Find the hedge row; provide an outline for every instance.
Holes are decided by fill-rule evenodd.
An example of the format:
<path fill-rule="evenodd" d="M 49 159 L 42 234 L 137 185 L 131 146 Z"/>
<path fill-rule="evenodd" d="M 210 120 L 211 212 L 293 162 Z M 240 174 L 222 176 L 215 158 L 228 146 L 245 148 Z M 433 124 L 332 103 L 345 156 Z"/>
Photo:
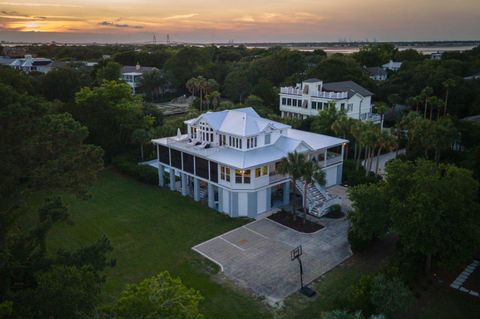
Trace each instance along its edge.
<path fill-rule="evenodd" d="M 123 173 L 132 177 L 142 182 L 153 185 L 158 185 L 158 171 L 154 168 L 148 165 L 139 165 L 127 156 L 118 156 L 112 159 L 112 163 L 117 169 Z"/>

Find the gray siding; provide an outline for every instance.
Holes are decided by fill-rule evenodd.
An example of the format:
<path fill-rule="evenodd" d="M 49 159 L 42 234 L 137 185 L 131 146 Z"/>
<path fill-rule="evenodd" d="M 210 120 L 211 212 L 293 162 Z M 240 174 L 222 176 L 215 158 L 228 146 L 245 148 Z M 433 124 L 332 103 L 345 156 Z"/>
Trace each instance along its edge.
<path fill-rule="evenodd" d="M 238 193 L 234 192 L 231 193 L 230 210 L 230 216 L 233 217 L 238 217 Z"/>
<path fill-rule="evenodd" d="M 257 193 L 255 192 L 252 192 L 248 193 L 248 216 L 252 218 L 255 218 L 257 214 Z"/>

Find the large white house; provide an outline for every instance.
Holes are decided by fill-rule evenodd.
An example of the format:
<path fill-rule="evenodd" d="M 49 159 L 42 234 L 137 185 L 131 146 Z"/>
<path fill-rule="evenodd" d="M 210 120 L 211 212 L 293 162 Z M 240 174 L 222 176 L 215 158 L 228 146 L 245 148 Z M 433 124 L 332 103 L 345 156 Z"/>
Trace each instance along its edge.
<path fill-rule="evenodd" d="M 30 55 L 25 55 L 25 58 L 19 58 L 15 59 L 7 65 L 17 70 L 23 71 L 27 73 L 34 72 L 47 73 L 54 67 L 54 63 L 51 59 L 43 58 L 35 58 Z"/>
<path fill-rule="evenodd" d="M 149 67 L 141 66 L 138 64 L 134 66 L 123 66 L 121 70 L 121 80 L 123 80 L 130 86 L 132 90 L 132 94 L 134 95 L 138 93 L 138 88 L 142 86 L 143 75 L 150 72 L 158 71 L 160 70 L 154 67 Z"/>
<path fill-rule="evenodd" d="M 380 115 L 372 113 L 372 109 L 371 98 L 374 94 L 363 87 L 352 81 L 324 83 L 318 79 L 309 79 L 297 84 L 295 87 L 280 87 L 280 109 L 282 117 L 291 117 L 304 119 L 310 116 L 315 116 L 327 108 L 328 104 L 334 102 L 337 110 L 345 110 L 348 116 L 357 120 L 380 122 Z"/>
<path fill-rule="evenodd" d="M 393 71 L 393 72 L 397 71 L 401 68 L 402 64 L 402 62 L 396 62 L 392 60 L 391 60 L 387 63 L 382 65 L 382 68 L 386 70 Z"/>
<path fill-rule="evenodd" d="M 291 183 L 289 177 L 279 173 L 279 166 L 281 159 L 291 152 L 307 153 L 309 159 L 317 162 L 326 173 L 326 188 L 339 184 L 342 178 L 343 155 L 347 140 L 293 129 L 287 125 L 260 117 L 251 107 L 217 112 L 208 112 L 185 122 L 188 134 L 151 140 L 157 146 L 157 159 L 152 165 L 158 168 L 159 186 L 167 186 L 165 176 L 169 176 L 168 186 L 173 190 L 179 191 L 185 196 L 192 196 L 196 201 L 205 200 L 208 206 L 232 217 L 248 216 L 253 218 L 260 214 L 290 203 Z M 308 205 L 312 214 L 321 215 L 333 204 L 339 203 L 339 199 L 329 194 L 327 190 L 316 183 L 310 186 L 307 192 Z M 303 181 L 298 181 L 296 186 L 303 197 Z"/>

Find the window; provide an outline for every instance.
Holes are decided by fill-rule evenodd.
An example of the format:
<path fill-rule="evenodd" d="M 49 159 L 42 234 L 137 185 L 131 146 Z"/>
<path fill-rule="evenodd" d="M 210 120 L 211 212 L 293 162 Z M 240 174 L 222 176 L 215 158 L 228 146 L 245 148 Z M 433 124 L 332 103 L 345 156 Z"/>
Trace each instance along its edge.
<path fill-rule="evenodd" d="M 351 103 L 349 104 L 347 104 L 347 110 L 348 112 L 352 112 L 353 110 L 353 104 Z"/>
<path fill-rule="evenodd" d="M 245 170 L 243 176 L 243 183 L 246 184 L 250 184 L 251 174 L 251 170 Z"/>
<path fill-rule="evenodd" d="M 264 144 L 266 145 L 271 143 L 271 134 L 267 133 L 269 134 L 265 134 L 265 140 Z"/>
<path fill-rule="evenodd" d="M 343 110 L 341 111 L 345 110 L 345 103 L 341 103 L 340 106 L 340 110 Z"/>
<path fill-rule="evenodd" d="M 242 170 L 236 169 L 235 172 L 235 183 L 240 184 L 250 184 L 251 176 L 251 170 Z"/>
<path fill-rule="evenodd" d="M 220 166 L 220 179 L 225 181 L 230 182 L 230 168 L 225 166 Z"/>
<path fill-rule="evenodd" d="M 297 106 L 297 100 L 295 99 L 293 99 L 293 106 Z"/>
<path fill-rule="evenodd" d="M 262 176 L 266 176 L 268 173 L 268 166 L 266 165 L 264 166 L 262 166 Z"/>
<path fill-rule="evenodd" d="M 197 139 L 197 129 L 195 127 L 191 127 L 191 138 L 193 139 Z"/>
<path fill-rule="evenodd" d="M 282 105 L 286 105 L 286 98 L 282 98 Z"/>
<path fill-rule="evenodd" d="M 251 149 L 252 148 L 257 147 L 257 137 L 250 137 L 252 138 L 247 138 L 247 149 Z"/>
<path fill-rule="evenodd" d="M 287 105 L 290 106 L 292 105 L 292 99 L 288 98 L 287 101 Z"/>
<path fill-rule="evenodd" d="M 316 111 L 317 107 L 317 102 L 313 101 L 312 102 L 312 109 L 315 109 Z"/>
<path fill-rule="evenodd" d="M 258 178 L 262 177 L 263 176 L 267 176 L 268 174 L 268 167 L 266 164 L 265 166 L 259 167 L 255 169 L 255 177 Z"/>
<path fill-rule="evenodd" d="M 242 183 L 242 174 L 241 170 L 237 169 L 235 171 L 235 183 L 240 184 Z"/>

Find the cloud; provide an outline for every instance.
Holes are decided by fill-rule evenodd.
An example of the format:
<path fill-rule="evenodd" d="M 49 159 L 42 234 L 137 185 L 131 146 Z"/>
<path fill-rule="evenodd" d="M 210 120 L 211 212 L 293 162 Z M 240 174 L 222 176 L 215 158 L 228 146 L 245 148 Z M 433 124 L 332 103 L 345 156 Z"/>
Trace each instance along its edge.
<path fill-rule="evenodd" d="M 141 29 L 144 27 L 140 25 L 132 25 L 119 23 L 115 23 L 110 21 L 101 21 L 103 22 L 99 22 L 98 25 L 102 26 L 120 28 L 126 28 Z M 120 20 L 115 20 L 118 21 Z"/>
<path fill-rule="evenodd" d="M 23 2 L 0 2 L 0 5 L 17 6 L 36 7 L 58 7 L 73 8 L 77 8 L 82 7 L 82 6 L 74 4 L 65 4 L 53 3 L 49 3 Z"/>
<path fill-rule="evenodd" d="M 190 13 L 192 14 L 176 15 L 163 18 L 163 20 L 168 20 L 185 19 L 192 18 L 192 17 L 200 15 L 197 13 Z"/>

